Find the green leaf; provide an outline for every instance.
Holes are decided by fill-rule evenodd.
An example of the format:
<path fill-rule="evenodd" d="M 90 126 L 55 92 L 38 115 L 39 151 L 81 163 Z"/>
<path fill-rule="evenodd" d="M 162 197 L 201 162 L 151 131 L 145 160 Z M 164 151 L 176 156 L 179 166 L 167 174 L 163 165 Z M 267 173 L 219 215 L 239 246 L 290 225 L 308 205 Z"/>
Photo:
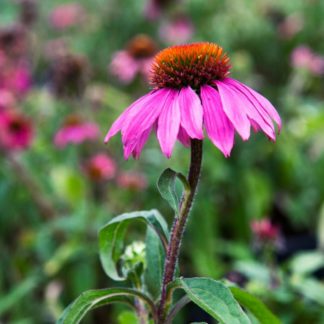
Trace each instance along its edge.
<path fill-rule="evenodd" d="M 240 306 L 234 298 L 230 290 L 222 282 L 207 278 L 200 278 L 189 278 L 187 279 L 179 278 L 171 285 L 175 288 L 182 288 L 187 294 L 190 299 L 201 308 L 221 323 L 232 324 L 250 324 L 251 322 L 248 317 L 243 311 Z"/>
<path fill-rule="evenodd" d="M 324 266 L 324 257 L 323 252 L 319 251 L 313 251 L 311 252 L 307 252 L 299 253 L 298 255 L 294 256 L 290 264 L 290 267 L 293 273 L 299 274 L 302 275 L 306 275 L 311 273 L 319 269 Z"/>
<path fill-rule="evenodd" d="M 123 311 L 118 317 L 118 324 L 139 324 L 138 319 L 135 313 L 130 311 Z"/>
<path fill-rule="evenodd" d="M 0 301 L 0 315 L 6 312 L 7 311 L 16 304 L 20 303 L 21 299 L 25 298 L 36 288 L 39 283 L 40 279 L 39 275 L 35 276 L 32 276 L 21 282 L 11 290 L 8 294 L 1 296 Z"/>
<path fill-rule="evenodd" d="M 145 295 L 140 292 L 136 290 L 124 288 L 108 288 L 110 289 L 93 290 L 87 291 L 83 293 L 69 306 L 65 310 L 60 318 L 58 319 L 57 324 L 75 324 L 79 323 L 82 319 L 89 311 L 93 309 L 107 304 L 116 302 L 125 303 L 129 305 L 129 306 L 133 306 L 132 302 L 133 302 L 134 297 L 139 298 L 145 302 L 149 307 L 152 314 L 155 314 L 155 310 L 153 302 Z"/>
<path fill-rule="evenodd" d="M 184 175 L 173 170 L 169 168 L 166 168 L 162 173 L 158 180 L 157 186 L 160 193 L 162 197 L 163 198 L 168 202 L 171 207 L 176 213 L 178 212 L 179 204 L 180 201 L 175 188 L 175 183 L 177 178 L 181 181 L 184 187 L 185 191 L 189 191 L 190 189 L 189 185 Z"/>
<path fill-rule="evenodd" d="M 263 302 L 262 302 L 257 298 L 245 291 L 244 291 L 237 287 L 231 287 L 230 289 L 232 293 L 235 298 L 241 305 L 252 313 L 261 324 L 279 324 L 281 323 L 279 319 L 267 308 Z"/>
<path fill-rule="evenodd" d="M 126 213 L 118 216 L 102 227 L 99 232 L 99 245 L 100 259 L 104 270 L 108 276 L 114 280 L 121 281 L 127 278 L 118 272 L 117 264 L 123 252 L 123 240 L 128 224 L 134 221 L 142 221 L 151 227 L 157 234 L 165 248 L 167 247 L 168 237 L 168 231 L 166 222 L 157 210 L 152 210 L 150 211 L 139 211 L 130 213 Z"/>
<path fill-rule="evenodd" d="M 160 293 L 163 274 L 164 262 L 165 256 L 165 252 L 159 239 L 156 233 L 150 228 L 148 227 L 146 237 L 146 263 L 147 265 L 145 273 L 145 281 L 149 291 L 155 300 L 158 297 Z"/>

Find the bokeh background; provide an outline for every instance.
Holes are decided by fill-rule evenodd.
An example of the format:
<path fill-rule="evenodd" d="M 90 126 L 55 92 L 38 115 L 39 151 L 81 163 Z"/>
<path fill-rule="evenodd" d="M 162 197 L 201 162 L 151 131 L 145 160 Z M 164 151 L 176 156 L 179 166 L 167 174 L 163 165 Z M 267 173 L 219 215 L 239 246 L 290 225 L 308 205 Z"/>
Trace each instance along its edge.
<path fill-rule="evenodd" d="M 238 137 L 231 158 L 226 159 L 207 139 L 204 143 L 204 159 L 199 191 L 182 247 L 181 270 L 185 276 L 208 276 L 232 280 L 262 299 L 284 323 L 324 323 L 323 309 L 324 305 L 324 82 L 324 0 L 259 0 L 206 1 L 198 0 L 82 0 L 76 2 L 45 0 L 0 0 L 0 129 L 0 323 L 30 324 L 55 322 L 64 308 L 84 290 L 116 285 L 104 275 L 99 262 L 97 244 L 97 230 L 114 216 L 127 211 L 157 208 L 171 223 L 173 215 L 166 203 L 159 196 L 155 185 L 159 175 L 166 166 L 187 173 L 189 150 L 178 144 L 170 161 L 163 156 L 154 137 L 147 144 L 139 160 L 124 161 L 119 135 L 106 146 L 102 143 L 105 133 L 119 113 L 133 101 L 148 91 L 148 77 L 150 62 L 157 51 L 167 46 L 189 42 L 206 41 L 219 43 L 230 56 L 233 76 L 267 96 L 277 108 L 283 120 L 283 129 L 276 143 L 272 143 L 261 134 L 253 134 L 250 141 L 243 143 Z M 85 319 L 85 323 L 136 323 L 131 313 L 121 306 L 111 306 L 94 311 Z M 209 324 L 214 322 L 189 304 L 178 317 L 176 324 L 205 319 Z M 127 236 L 128 243 L 143 239 L 143 227 L 131 228 Z"/>

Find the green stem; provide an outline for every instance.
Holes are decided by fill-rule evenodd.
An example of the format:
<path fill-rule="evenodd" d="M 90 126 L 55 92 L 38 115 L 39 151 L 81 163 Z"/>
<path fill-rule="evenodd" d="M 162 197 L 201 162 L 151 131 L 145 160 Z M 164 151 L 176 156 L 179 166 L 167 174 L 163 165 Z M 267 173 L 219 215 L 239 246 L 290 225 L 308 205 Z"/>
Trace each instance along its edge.
<path fill-rule="evenodd" d="M 168 246 L 164 268 L 164 273 L 162 285 L 161 296 L 158 311 L 158 323 L 161 324 L 165 323 L 166 316 L 171 303 L 171 298 L 167 293 L 167 285 L 174 280 L 175 271 L 178 260 L 181 243 L 183 235 L 190 211 L 198 184 L 200 174 L 202 159 L 202 141 L 194 139 L 191 142 L 191 158 L 188 178 L 188 182 L 190 186 L 190 190 L 184 192 L 183 198 L 180 204 L 180 209 L 178 217 L 175 218 L 172 228 L 170 237 L 170 241 Z"/>

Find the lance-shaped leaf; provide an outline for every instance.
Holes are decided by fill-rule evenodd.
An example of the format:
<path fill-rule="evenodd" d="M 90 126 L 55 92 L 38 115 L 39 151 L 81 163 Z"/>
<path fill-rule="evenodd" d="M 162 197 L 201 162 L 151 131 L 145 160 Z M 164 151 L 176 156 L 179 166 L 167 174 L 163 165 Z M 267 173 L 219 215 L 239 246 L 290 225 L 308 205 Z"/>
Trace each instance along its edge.
<path fill-rule="evenodd" d="M 237 287 L 230 287 L 230 289 L 233 295 L 238 302 L 246 309 L 250 311 L 261 324 L 279 324 L 281 323 L 279 319 L 257 298 L 245 291 Z"/>
<path fill-rule="evenodd" d="M 163 198 L 167 201 L 174 211 L 177 213 L 178 211 L 180 200 L 176 192 L 175 184 L 177 178 L 180 180 L 184 188 L 185 192 L 186 192 L 190 191 L 190 187 L 184 175 L 173 170 L 169 168 L 164 170 L 159 178 L 157 185 L 159 191 L 162 197 Z"/>
<path fill-rule="evenodd" d="M 164 263 L 165 257 L 165 252 L 161 243 L 155 231 L 148 227 L 146 235 L 146 262 L 147 266 L 145 272 L 145 280 L 148 290 L 153 297 L 157 299 L 160 293 L 163 274 Z"/>
<path fill-rule="evenodd" d="M 230 289 L 225 286 L 222 282 L 207 278 L 200 278 L 188 278 L 187 279 L 181 278 L 178 279 L 170 285 L 171 289 L 182 288 L 191 300 L 210 315 L 221 323 L 228 324 L 251 324 L 251 322 L 231 293 Z"/>
<path fill-rule="evenodd" d="M 120 215 L 114 218 L 100 229 L 99 234 L 99 245 L 100 259 L 104 270 L 108 276 L 114 280 L 120 281 L 126 279 L 126 277 L 119 273 L 117 264 L 123 252 L 123 243 L 124 237 L 127 227 L 131 222 L 138 221 L 142 221 L 152 228 L 158 235 L 164 247 L 166 248 L 168 243 L 168 231 L 166 222 L 157 210 L 152 210 L 150 211 L 139 211 Z"/>
<path fill-rule="evenodd" d="M 155 307 L 152 301 L 145 295 L 137 290 L 125 288 L 107 288 L 109 289 L 91 290 L 87 291 L 83 293 L 71 304 L 67 307 L 60 318 L 58 319 L 57 324 L 75 324 L 79 323 L 86 314 L 93 309 L 103 306 L 107 304 L 116 302 L 128 304 L 129 306 L 133 307 L 133 302 L 134 298 L 138 298 L 145 302 L 149 309 L 153 317 L 155 317 Z"/>

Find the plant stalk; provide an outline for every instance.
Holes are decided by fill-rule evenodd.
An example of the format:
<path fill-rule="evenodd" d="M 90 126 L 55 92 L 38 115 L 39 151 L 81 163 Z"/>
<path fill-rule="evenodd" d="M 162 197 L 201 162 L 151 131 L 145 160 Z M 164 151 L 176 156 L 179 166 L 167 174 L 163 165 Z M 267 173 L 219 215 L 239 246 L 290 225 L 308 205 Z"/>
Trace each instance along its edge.
<path fill-rule="evenodd" d="M 170 241 L 168 246 L 164 268 L 164 272 L 162 284 L 161 297 L 158 310 L 158 324 L 164 324 L 171 301 L 167 293 L 167 285 L 174 280 L 176 266 L 178 261 L 179 253 L 182 239 L 190 211 L 196 191 L 199 179 L 201 168 L 203 148 L 201 140 L 193 139 L 191 141 L 191 157 L 188 177 L 188 181 L 190 188 L 190 192 L 185 192 L 181 201 L 179 210 L 179 215 L 175 219 L 171 230 Z"/>

